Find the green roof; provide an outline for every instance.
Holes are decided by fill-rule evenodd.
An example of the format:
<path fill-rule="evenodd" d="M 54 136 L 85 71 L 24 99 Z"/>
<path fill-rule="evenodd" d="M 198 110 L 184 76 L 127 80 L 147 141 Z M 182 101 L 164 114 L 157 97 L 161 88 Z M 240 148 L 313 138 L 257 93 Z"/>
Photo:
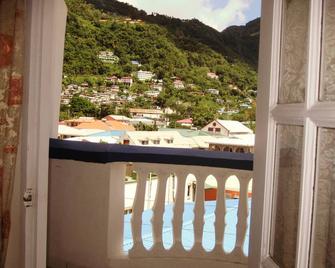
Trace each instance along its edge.
<path fill-rule="evenodd" d="M 181 129 L 175 128 L 177 129 L 171 128 L 161 128 L 157 130 L 160 131 L 176 131 L 181 135 L 184 137 L 188 137 L 205 136 L 213 136 L 213 135 L 205 131 L 200 130 L 184 129 L 179 128 Z M 216 136 L 218 136 L 217 134 Z"/>

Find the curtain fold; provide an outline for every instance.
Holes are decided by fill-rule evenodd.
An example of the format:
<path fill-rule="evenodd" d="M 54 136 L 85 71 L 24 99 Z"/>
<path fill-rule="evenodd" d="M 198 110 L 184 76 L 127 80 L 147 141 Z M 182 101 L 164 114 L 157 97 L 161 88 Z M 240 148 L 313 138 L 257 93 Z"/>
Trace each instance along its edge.
<path fill-rule="evenodd" d="M 0 0 L 0 233 L 1 237 L 0 242 L 0 267 L 4 267 L 6 258 L 11 221 L 11 205 L 15 172 L 16 161 L 19 139 L 22 98 L 23 92 L 24 37 L 24 14 L 25 0 Z"/>

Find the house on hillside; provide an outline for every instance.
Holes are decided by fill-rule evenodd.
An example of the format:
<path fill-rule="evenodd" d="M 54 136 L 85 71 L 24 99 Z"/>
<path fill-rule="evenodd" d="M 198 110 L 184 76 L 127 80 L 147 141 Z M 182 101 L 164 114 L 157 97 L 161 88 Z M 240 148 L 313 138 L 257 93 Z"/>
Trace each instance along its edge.
<path fill-rule="evenodd" d="M 127 123 L 129 123 L 131 119 L 129 117 L 121 115 L 109 115 L 103 118 L 103 119 L 107 121 L 117 121 Z"/>
<path fill-rule="evenodd" d="M 210 88 L 211 89 L 207 89 L 206 91 L 211 94 L 214 95 L 219 95 L 219 90 L 218 89 Z"/>
<path fill-rule="evenodd" d="M 137 76 L 138 80 L 143 81 L 147 81 L 151 80 L 154 76 L 154 73 L 149 71 L 143 71 L 141 70 L 137 72 Z"/>
<path fill-rule="evenodd" d="M 184 82 L 182 80 L 178 79 L 174 80 L 173 84 L 174 88 L 179 89 L 184 89 L 185 87 Z"/>
<path fill-rule="evenodd" d="M 119 83 L 120 83 L 130 86 L 133 84 L 133 78 L 128 76 L 124 77 L 123 77 L 119 79 Z"/>
<path fill-rule="evenodd" d="M 132 60 L 131 63 L 133 65 L 141 67 L 139 66 L 141 66 L 140 62 L 136 60 Z"/>
<path fill-rule="evenodd" d="M 188 118 L 184 119 L 176 121 L 176 123 L 177 123 L 184 127 L 192 127 L 193 125 L 193 119 L 191 118 Z"/>
<path fill-rule="evenodd" d="M 159 91 L 151 90 L 147 91 L 143 93 L 148 97 L 153 98 L 153 99 L 158 98 L 158 97 L 160 93 Z"/>
<path fill-rule="evenodd" d="M 116 76 L 110 76 L 112 77 L 107 77 L 106 80 L 107 81 L 113 84 L 116 84 L 118 81 L 118 77 Z"/>
<path fill-rule="evenodd" d="M 71 119 L 63 121 L 63 124 L 70 127 L 75 127 L 82 123 L 94 122 L 95 121 L 94 117 L 78 117 L 80 118 Z"/>
<path fill-rule="evenodd" d="M 120 58 L 118 56 L 114 55 L 114 53 L 110 51 L 100 51 L 98 57 L 98 58 L 104 62 L 114 64 L 118 63 L 120 60 Z"/>
<path fill-rule="evenodd" d="M 202 130 L 210 133 L 217 134 L 229 137 L 229 136 L 234 135 L 249 134 L 253 134 L 253 131 L 244 125 L 240 122 L 231 120 L 220 120 L 218 119 L 213 121 L 204 127 Z"/>
<path fill-rule="evenodd" d="M 130 108 L 129 110 L 131 117 L 141 117 L 155 120 L 159 120 L 163 119 L 163 112 L 162 110 L 154 109 L 150 109 L 134 108 Z"/>
<path fill-rule="evenodd" d="M 208 78 L 213 79 L 217 79 L 215 80 L 219 79 L 219 77 L 216 73 L 212 72 L 208 72 L 207 75 Z"/>
<path fill-rule="evenodd" d="M 154 82 L 156 83 L 152 83 L 150 86 L 151 89 L 154 90 L 161 92 L 163 89 L 163 82 Z"/>

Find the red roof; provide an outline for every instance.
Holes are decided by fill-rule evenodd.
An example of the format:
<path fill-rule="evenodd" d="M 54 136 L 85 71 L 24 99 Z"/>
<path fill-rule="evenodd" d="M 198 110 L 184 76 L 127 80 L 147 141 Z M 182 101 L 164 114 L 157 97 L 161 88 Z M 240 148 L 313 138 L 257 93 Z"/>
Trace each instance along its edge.
<path fill-rule="evenodd" d="M 176 123 L 185 124 L 192 124 L 193 123 L 193 119 L 191 118 L 186 118 L 188 119 L 184 119 L 176 121 Z"/>

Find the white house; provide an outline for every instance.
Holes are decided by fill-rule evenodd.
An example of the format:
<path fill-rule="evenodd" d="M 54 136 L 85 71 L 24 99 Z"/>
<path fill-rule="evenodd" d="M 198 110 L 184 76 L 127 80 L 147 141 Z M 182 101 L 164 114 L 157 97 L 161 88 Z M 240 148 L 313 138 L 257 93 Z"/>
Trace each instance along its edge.
<path fill-rule="evenodd" d="M 153 73 L 149 71 L 143 71 L 141 70 L 137 72 L 137 76 L 138 80 L 143 81 L 147 81 L 151 80 L 154 76 L 154 73 Z"/>
<path fill-rule="evenodd" d="M 148 97 L 153 98 L 158 98 L 158 97 L 160 93 L 159 91 L 151 90 L 147 91 L 143 93 Z"/>
<path fill-rule="evenodd" d="M 207 92 L 214 95 L 219 95 L 219 90 L 218 89 L 210 88 L 211 89 L 207 89 Z"/>
<path fill-rule="evenodd" d="M 208 72 L 207 75 L 207 77 L 213 79 L 217 79 L 215 80 L 219 79 L 219 77 L 216 73 L 210 72 Z"/>
<path fill-rule="evenodd" d="M 181 125 L 181 126 L 188 127 L 192 127 L 193 125 L 193 119 L 191 118 L 187 118 L 180 120 L 179 120 L 175 122 Z"/>
<path fill-rule="evenodd" d="M 231 120 L 221 120 L 217 119 L 205 126 L 202 130 L 205 131 L 216 134 L 219 134 L 225 136 L 229 136 L 237 134 L 253 134 L 253 131 L 244 125 L 240 122 Z"/>
<path fill-rule="evenodd" d="M 197 148 L 197 145 L 192 139 L 184 137 L 177 131 L 127 131 L 123 138 L 123 143 L 125 144 L 143 146 L 169 147 L 170 148 Z"/>
<path fill-rule="evenodd" d="M 212 139 L 208 142 L 209 146 L 209 150 L 218 151 L 234 152 L 241 153 L 254 153 L 255 135 L 253 134 L 245 134 L 243 135 L 236 135 L 228 137 L 219 137 L 215 139 Z"/>
<path fill-rule="evenodd" d="M 174 88 L 179 89 L 184 89 L 185 87 L 184 82 L 182 80 L 178 79 L 174 80 L 173 84 Z"/>
<path fill-rule="evenodd" d="M 156 83 L 156 82 L 150 85 L 151 89 L 156 90 L 160 92 L 163 90 L 163 82 L 160 82 Z"/>
<path fill-rule="evenodd" d="M 114 55 L 114 53 L 110 51 L 100 51 L 98 56 L 103 62 L 115 64 L 119 62 L 119 60 L 120 60 L 118 56 Z"/>

